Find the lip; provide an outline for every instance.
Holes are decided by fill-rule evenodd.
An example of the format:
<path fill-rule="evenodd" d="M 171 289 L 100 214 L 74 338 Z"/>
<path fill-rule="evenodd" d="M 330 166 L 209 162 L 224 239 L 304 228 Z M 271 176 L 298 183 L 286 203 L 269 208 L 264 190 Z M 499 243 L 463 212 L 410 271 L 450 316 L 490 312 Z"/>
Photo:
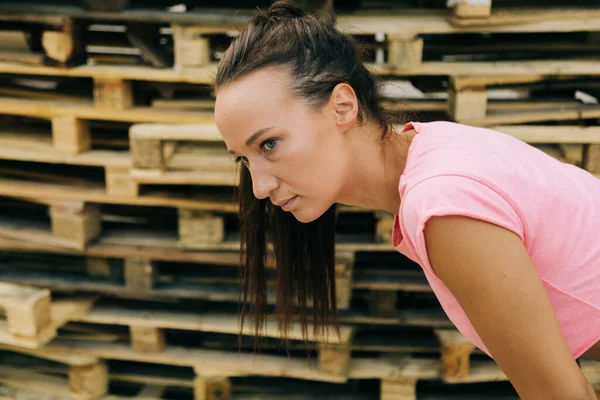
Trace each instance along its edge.
<path fill-rule="evenodd" d="M 297 195 L 295 196 L 281 204 L 280 206 L 283 210 L 288 211 L 289 209 L 293 204 L 298 196 Z"/>

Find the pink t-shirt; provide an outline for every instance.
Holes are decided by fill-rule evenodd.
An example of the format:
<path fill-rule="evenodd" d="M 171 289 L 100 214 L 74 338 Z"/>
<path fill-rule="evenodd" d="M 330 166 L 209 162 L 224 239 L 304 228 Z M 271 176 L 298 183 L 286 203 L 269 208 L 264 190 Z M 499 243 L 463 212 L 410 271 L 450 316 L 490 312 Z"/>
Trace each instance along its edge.
<path fill-rule="evenodd" d="M 490 354 L 451 292 L 435 274 L 429 262 L 426 250 L 423 229 L 429 217 L 445 215 L 463 215 L 499 225 L 517 234 L 522 240 L 542 281 L 573 356 L 577 358 L 600 339 L 600 180 L 582 169 L 559 161 L 528 144 L 508 135 L 491 130 L 446 122 L 408 123 L 404 130 L 413 127 L 417 132 L 409 148 L 406 167 L 399 181 L 400 208 L 394 219 L 392 243 L 397 250 L 420 265 L 442 307 L 457 329 L 483 351 Z"/>

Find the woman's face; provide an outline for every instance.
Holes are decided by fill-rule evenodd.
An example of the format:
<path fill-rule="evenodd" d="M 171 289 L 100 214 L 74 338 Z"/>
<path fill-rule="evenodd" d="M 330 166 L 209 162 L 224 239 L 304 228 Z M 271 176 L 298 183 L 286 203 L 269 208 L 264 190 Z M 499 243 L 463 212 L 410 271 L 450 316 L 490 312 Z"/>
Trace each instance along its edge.
<path fill-rule="evenodd" d="M 310 222 L 318 218 L 335 202 L 344 182 L 347 159 L 344 151 L 343 128 L 339 122 L 339 108 L 331 98 L 320 111 L 312 111 L 303 100 L 291 95 L 290 77 L 283 67 L 268 67 L 256 71 L 219 89 L 216 99 L 215 110 L 216 124 L 229 150 L 237 160 L 249 169 L 252 179 L 254 196 L 260 199 L 268 198 L 275 204 L 290 212 L 301 222 Z"/>

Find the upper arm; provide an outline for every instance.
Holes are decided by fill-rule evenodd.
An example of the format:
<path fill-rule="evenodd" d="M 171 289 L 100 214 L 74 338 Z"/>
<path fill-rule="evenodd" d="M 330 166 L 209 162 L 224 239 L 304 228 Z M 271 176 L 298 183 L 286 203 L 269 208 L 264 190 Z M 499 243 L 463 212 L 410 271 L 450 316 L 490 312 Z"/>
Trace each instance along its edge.
<path fill-rule="evenodd" d="M 586 398 L 589 384 L 577 366 L 561 332 L 550 301 L 521 239 L 514 233 L 499 226 L 479 220 L 460 216 L 430 217 L 425 226 L 424 233 L 429 262 L 435 273 L 453 294 L 487 348 L 520 395 L 524 399 L 555 398 Z"/>

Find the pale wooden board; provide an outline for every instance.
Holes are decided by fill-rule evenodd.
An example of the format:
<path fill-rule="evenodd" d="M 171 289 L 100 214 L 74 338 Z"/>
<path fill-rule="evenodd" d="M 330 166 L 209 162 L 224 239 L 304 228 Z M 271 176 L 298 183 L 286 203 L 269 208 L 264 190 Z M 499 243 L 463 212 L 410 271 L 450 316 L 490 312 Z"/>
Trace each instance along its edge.
<path fill-rule="evenodd" d="M 570 9 L 566 7 L 558 9 L 521 8 L 516 10 L 495 10 L 493 17 L 470 23 L 476 26 L 468 26 L 469 22 L 455 18 L 449 20 L 447 10 L 400 10 L 370 11 L 356 12 L 350 15 L 336 15 L 337 28 L 345 32 L 353 34 L 373 34 L 380 32 L 406 37 L 416 36 L 422 34 L 448 34 L 488 32 L 493 33 L 508 32 L 573 32 L 582 30 L 583 25 L 585 30 L 594 31 L 600 30 L 600 12 L 597 8 L 581 9 Z M 456 24 L 461 22 L 462 26 Z"/>
<path fill-rule="evenodd" d="M 0 131 L 0 158 L 5 159 L 26 161 L 93 166 L 109 166 L 128 167 L 131 163 L 128 152 L 124 151 L 93 150 L 78 154 L 70 154 L 57 151 L 52 144 L 52 139 L 49 135 L 37 134 L 32 134 L 28 132 L 8 131 Z"/>
<path fill-rule="evenodd" d="M 184 123 L 193 124 L 210 123 L 214 121 L 213 112 L 159 110 L 148 107 L 132 107 L 124 110 L 98 107 L 53 101 L 21 99 L 0 97 L 0 108 L 4 114 L 27 116 L 49 119 L 53 117 L 67 115 L 83 119 L 145 123 Z"/>
<path fill-rule="evenodd" d="M 239 354 L 235 352 L 229 352 L 186 348 L 173 346 L 167 346 L 161 353 L 143 353 L 133 350 L 130 345 L 89 342 L 73 342 L 56 339 L 43 348 L 35 350 L 38 356 L 43 357 L 50 356 L 54 354 L 69 355 L 83 355 L 107 359 L 124 360 L 181 366 L 187 366 L 194 367 L 198 370 L 213 373 L 222 373 L 228 376 L 275 376 L 329 382 L 345 382 L 346 378 L 331 374 L 320 372 L 313 360 L 309 363 L 304 357 L 298 359 L 274 356 L 246 354 Z M 17 347 L 13 351 L 20 351 Z"/>
<path fill-rule="evenodd" d="M 54 235 L 51 230 L 50 225 L 42 222 L 25 221 L 19 218 L 14 218 L 8 215 L 2 215 L 0 218 L 0 236 L 13 239 L 38 243 L 52 246 L 73 248 L 77 248 L 80 246 L 71 240 L 63 239 Z"/>
<path fill-rule="evenodd" d="M 36 372 L 29 369 L 20 368 L 12 366 L 0 366 L 0 382 L 11 387 L 36 393 L 40 396 L 40 400 L 47 399 L 55 400 L 57 395 L 63 399 L 73 398 L 69 388 L 68 380 L 64 378 Z"/>
<path fill-rule="evenodd" d="M 239 334 L 239 320 L 237 314 L 213 313 L 209 312 L 201 313 L 191 313 L 170 311 L 166 312 L 149 309 L 131 309 L 102 306 L 98 306 L 86 314 L 72 320 L 101 324 L 113 324 L 120 325 L 177 329 L 234 334 Z M 327 341 L 331 343 L 345 343 L 349 341 L 352 334 L 352 328 L 348 326 L 340 327 L 341 339 L 332 332 Z M 268 320 L 261 336 L 279 338 L 276 321 Z M 299 324 L 293 324 L 288 335 L 290 339 L 303 339 Z M 244 328 L 244 334 L 250 335 L 254 333 L 247 323 Z M 312 328 L 308 327 L 309 335 L 308 340 L 312 340 Z"/>
<path fill-rule="evenodd" d="M 508 113 L 488 113 L 484 119 L 466 119 L 458 121 L 469 125 L 480 126 L 487 126 L 515 124 L 534 122 L 557 121 L 577 120 L 584 119 L 600 118 L 600 107 L 596 105 L 584 106 L 543 110 L 527 111 Z"/>
<path fill-rule="evenodd" d="M 504 133 L 508 134 L 528 143 L 598 143 L 600 140 L 600 127 L 594 126 L 585 127 L 583 126 L 555 126 L 533 125 L 500 125 L 496 126 L 491 126 L 488 128 Z"/>
<path fill-rule="evenodd" d="M 389 65 L 368 63 L 364 65 L 375 74 L 393 75 L 478 76 L 513 75 L 531 74 L 540 75 L 598 75 L 600 61 L 583 60 L 533 61 L 465 62 L 425 62 L 414 68 L 399 68 Z M 148 67 L 104 66 L 88 66 L 65 69 L 49 67 L 33 67 L 9 63 L 0 63 L 0 73 L 14 73 L 32 75 L 91 77 L 132 80 L 213 84 L 217 63 L 202 67 L 185 69 L 177 72 L 173 70 L 159 70 Z M 110 116 L 106 116 L 106 109 L 96 111 L 71 109 L 69 114 L 91 119 L 107 119 L 121 121 L 174 123 L 203 123 L 207 121 L 196 113 L 180 111 L 171 116 L 162 112 L 154 116 L 152 114 L 156 109 L 148 107 L 148 112 L 129 110 L 125 112 L 117 112 Z M 9 114 L 28 115 L 32 114 L 48 117 L 51 111 L 47 108 L 34 112 L 27 110 L 20 114 L 17 108 L 11 108 Z M 178 119 L 177 114 L 186 116 Z"/>
<path fill-rule="evenodd" d="M 133 180 L 140 184 L 155 184 L 178 185 L 204 185 L 227 186 L 239 186 L 239 174 L 235 174 L 235 166 L 228 171 L 205 171 L 201 170 L 183 171 L 163 171 L 157 170 L 133 168 L 130 171 L 130 175 Z M 231 161 L 232 166 L 235 165 Z"/>
<path fill-rule="evenodd" d="M 105 204 L 124 204 L 146 206 L 156 206 L 215 211 L 229 213 L 237 213 L 240 205 L 226 200 L 230 198 L 220 200 L 208 195 L 204 198 L 184 198 L 165 195 L 144 195 L 136 197 L 107 195 L 103 187 L 80 187 L 69 185 L 61 185 L 52 183 L 30 182 L 0 178 L 0 195 L 4 196 L 24 198 L 40 198 L 52 200 L 74 200 Z"/>
<path fill-rule="evenodd" d="M 135 124 L 130 127 L 129 134 L 131 139 L 150 139 L 173 140 L 189 140 L 198 141 L 221 142 L 223 139 L 214 123 L 202 124 L 180 124 Z"/>
<path fill-rule="evenodd" d="M 153 260 L 190 262 L 205 262 L 220 265 L 232 265 L 239 264 L 240 257 L 239 252 L 205 252 L 182 250 L 174 247 L 134 246 L 121 244 L 97 243 L 89 245 L 87 249 L 83 251 L 28 241 L 17 240 L 9 238 L 0 237 L 0 249 L 7 251 L 17 251 L 48 252 L 53 253 L 83 255 L 95 257 L 118 258 L 141 258 Z"/>

